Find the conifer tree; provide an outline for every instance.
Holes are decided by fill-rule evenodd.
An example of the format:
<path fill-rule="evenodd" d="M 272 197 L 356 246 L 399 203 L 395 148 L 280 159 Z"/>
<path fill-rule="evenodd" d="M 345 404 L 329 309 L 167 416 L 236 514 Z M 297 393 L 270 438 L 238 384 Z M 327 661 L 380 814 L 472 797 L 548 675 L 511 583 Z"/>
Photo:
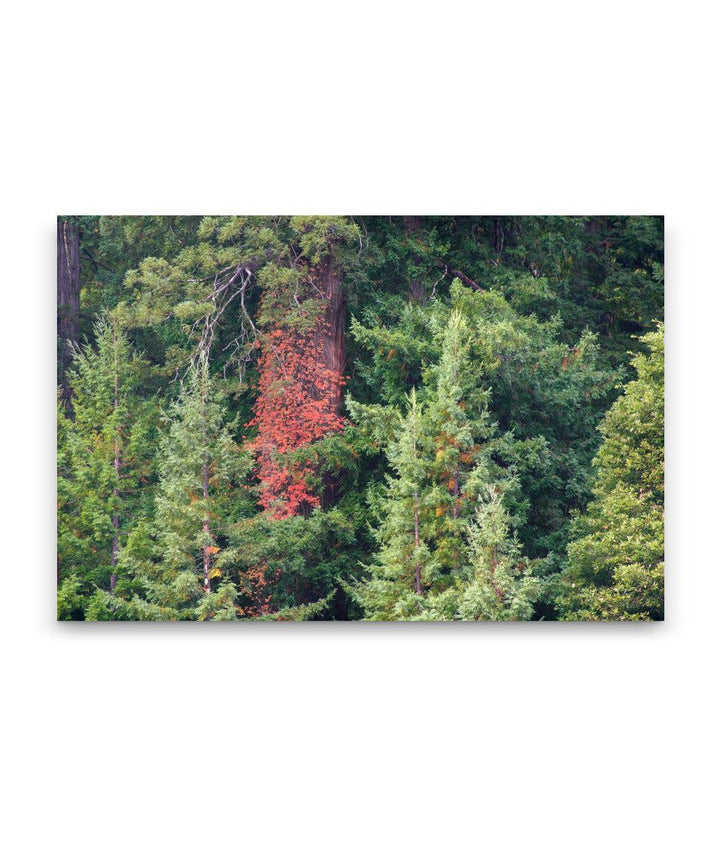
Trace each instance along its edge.
<path fill-rule="evenodd" d="M 368 617 L 383 620 L 426 617 L 429 609 L 435 618 L 452 617 L 456 607 L 450 607 L 450 614 L 438 614 L 435 598 L 466 577 L 468 564 L 467 539 L 469 525 L 478 492 L 497 468 L 490 459 L 488 441 L 493 431 L 486 405 L 487 393 L 469 368 L 469 327 L 460 313 L 453 311 L 445 328 L 437 332 L 442 343 L 438 364 L 427 372 L 429 390 L 425 390 L 426 401 L 420 406 L 415 389 L 409 395 L 407 412 L 387 450 L 388 461 L 395 475 L 390 477 L 379 507 L 382 518 L 377 534 L 380 545 L 376 560 L 370 568 L 370 578 L 358 586 L 356 593 Z M 356 407 L 354 413 L 372 415 Z"/>
<path fill-rule="evenodd" d="M 595 496 L 586 513 L 575 523 L 575 538 L 568 547 L 568 565 L 562 617 L 583 620 L 661 620 L 664 614 L 664 328 L 661 323 L 655 331 L 647 334 L 639 340 L 649 349 L 647 354 L 639 354 L 632 360 L 638 377 L 627 384 L 622 395 L 609 410 L 600 428 L 604 440 L 596 459 L 597 474 L 594 487 Z"/>
<path fill-rule="evenodd" d="M 58 611 L 65 618 L 357 618 L 364 597 L 368 617 L 438 619 L 527 616 L 535 579 L 547 581 L 533 617 L 644 618 L 662 615 L 662 494 L 654 486 L 650 449 L 661 450 L 662 438 L 646 436 L 634 423 L 660 427 L 641 399 L 609 411 L 603 451 L 597 426 L 617 395 L 629 365 L 628 341 L 662 313 L 662 217 L 406 217 L 71 217 L 74 231 L 59 243 L 59 318 L 72 303 L 73 332 L 61 336 L 61 369 L 65 369 L 63 343 L 90 334 L 93 369 L 64 386 L 79 388 L 79 420 L 67 406 L 58 419 Z M 238 425 L 253 425 L 245 451 L 230 457 L 242 470 L 254 456 L 253 488 L 237 474 L 216 480 L 212 430 L 205 437 L 189 412 L 192 373 L 165 423 L 153 416 L 158 401 L 170 401 L 189 363 L 207 354 L 207 400 L 229 410 Z M 103 307 L 119 336 L 88 329 Z M 79 306 L 66 298 L 65 274 L 72 275 L 74 300 L 82 282 Z M 370 574 L 351 599 L 349 580 L 363 579 L 363 568 Z M 149 356 L 147 367 L 131 353 L 129 342 Z M 500 596 L 491 581 L 505 574 Z M 350 418 L 342 411 L 346 383 Z M 572 531 L 569 521 L 588 507 Z"/>
<path fill-rule="evenodd" d="M 355 588 L 355 596 L 364 608 L 366 617 L 376 620 L 397 620 L 417 617 L 422 612 L 422 598 L 437 569 L 437 562 L 426 539 L 427 523 L 431 512 L 428 500 L 428 487 L 429 453 L 431 446 L 427 420 L 413 389 L 408 397 L 407 412 L 398 429 L 396 439 L 389 443 L 387 451 L 388 460 L 394 473 L 388 480 L 387 489 L 381 501 L 382 520 L 376 533 L 381 546 L 370 570 L 370 578 Z"/>
<path fill-rule="evenodd" d="M 63 581 L 74 575 L 80 581 L 67 584 L 88 596 L 97 588 L 114 594 L 118 581 L 118 558 L 125 538 L 146 499 L 141 489 L 147 482 L 151 469 L 154 406 L 151 401 L 141 401 L 137 392 L 146 368 L 144 360 L 134 354 L 115 313 L 100 318 L 95 327 L 96 347 L 88 346 L 76 352 L 74 364 L 67 374 L 74 393 L 74 418 L 69 418 L 61 409 L 58 414 L 58 499 L 58 554 L 59 574 Z"/>
<path fill-rule="evenodd" d="M 57 290 L 58 380 L 61 390 L 61 399 L 66 410 L 72 410 L 71 399 L 72 393 L 66 373 L 72 364 L 74 350 L 77 346 L 79 336 L 80 304 L 80 259 L 78 218 L 57 218 Z"/>
<path fill-rule="evenodd" d="M 317 469 L 307 462 L 288 462 L 287 455 L 342 429 L 344 420 L 340 412 L 345 363 L 345 297 L 338 254 L 339 245 L 358 236 L 358 228 L 346 218 L 328 217 L 293 217 L 289 223 L 293 252 L 264 269 L 261 276 L 263 291 L 259 320 L 264 330 L 259 361 L 259 389 L 250 426 L 257 427 L 258 433 L 251 446 L 256 455 L 260 503 L 276 519 L 307 513 L 321 505 L 320 493 L 309 485 Z"/>
<path fill-rule="evenodd" d="M 217 561 L 232 493 L 248 470 L 249 462 L 233 440 L 231 426 L 226 423 L 220 395 L 210 374 L 207 356 L 202 353 L 190 369 L 178 399 L 172 405 L 169 412 L 169 423 L 160 444 L 158 469 L 160 478 L 157 494 L 154 528 L 155 561 L 150 561 L 141 552 L 146 539 L 138 532 L 136 541 L 124 557 L 124 564 L 135 572 L 144 589 L 145 598 L 135 597 L 134 605 L 142 617 L 179 619 L 208 618 L 223 619 L 236 617 L 234 584 L 225 577 Z"/>
<path fill-rule="evenodd" d="M 432 452 L 428 471 L 429 483 L 428 501 L 434 510 L 428 528 L 441 566 L 446 574 L 458 573 L 465 564 L 465 537 L 478 489 L 489 477 L 488 442 L 494 431 L 487 408 L 488 393 L 470 360 L 471 337 L 467 322 L 460 312 L 453 310 L 446 324 L 439 331 L 441 349 L 438 364 L 426 374 L 433 387 L 428 404 L 428 418 L 433 433 Z"/>
<path fill-rule="evenodd" d="M 533 606 L 540 594 L 540 582 L 530 574 L 531 566 L 527 559 L 521 556 L 521 549 L 516 535 L 512 535 L 510 516 L 502 501 L 503 491 L 500 485 L 490 484 L 480 497 L 476 507 L 475 518 L 469 529 L 468 540 L 469 562 L 472 575 L 468 584 L 461 588 L 456 617 L 463 620 L 529 620 L 533 614 Z"/>

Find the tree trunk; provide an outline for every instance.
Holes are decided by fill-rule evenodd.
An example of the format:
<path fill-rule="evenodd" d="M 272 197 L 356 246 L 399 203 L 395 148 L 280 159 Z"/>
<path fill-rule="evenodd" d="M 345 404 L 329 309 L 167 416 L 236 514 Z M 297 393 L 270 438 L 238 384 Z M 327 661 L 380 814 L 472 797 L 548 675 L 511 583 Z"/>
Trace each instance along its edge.
<path fill-rule="evenodd" d="M 117 578 L 116 569 L 118 561 L 119 541 L 119 514 L 118 510 L 119 494 L 119 484 L 121 468 L 121 459 L 119 427 L 117 423 L 117 415 L 119 404 L 119 385 L 117 351 L 118 346 L 117 329 L 117 321 L 113 318 L 114 373 L 114 383 L 113 416 L 115 420 L 114 437 L 114 468 L 116 479 L 116 485 L 113 490 L 114 513 L 112 518 L 113 534 L 111 553 L 111 565 L 112 569 L 110 581 L 110 593 L 114 594 Z"/>
<path fill-rule="evenodd" d="M 413 492 L 414 508 L 414 540 L 416 554 L 420 546 L 419 519 L 419 498 L 417 490 Z M 415 392 L 413 389 L 412 398 L 412 416 L 413 438 L 413 459 L 416 460 L 417 456 L 417 420 Z M 416 560 L 415 567 L 415 588 L 416 592 L 421 598 L 424 594 L 422 584 L 422 569 L 420 563 Z"/>
<path fill-rule="evenodd" d="M 206 513 L 203 522 L 204 543 L 203 550 L 203 565 L 204 589 L 206 593 L 210 593 L 210 568 L 211 562 L 210 543 L 210 529 L 209 518 Z M 208 487 L 208 466 L 206 460 L 203 465 L 203 498 L 207 508 L 209 494 Z"/>
<path fill-rule="evenodd" d="M 459 468 L 455 467 L 453 471 L 453 485 L 452 494 L 454 499 L 453 503 L 452 516 L 455 521 L 459 518 L 460 506 L 460 475 Z"/>
<path fill-rule="evenodd" d="M 505 234 L 501 217 L 496 217 L 494 221 L 494 248 L 497 254 L 501 254 L 503 250 L 505 242 Z"/>
<path fill-rule="evenodd" d="M 486 290 L 476 282 L 466 275 L 461 271 L 456 269 L 451 269 L 450 271 L 452 275 L 458 278 L 464 284 L 468 286 L 481 293 Z"/>
<path fill-rule="evenodd" d="M 211 539 L 209 513 L 209 472 L 207 448 L 208 442 L 206 427 L 206 411 L 207 391 L 205 383 L 206 363 L 202 370 L 201 389 L 203 437 L 204 446 L 202 471 L 204 514 L 202 526 L 204 536 L 203 543 L 203 587 L 205 592 L 209 594 L 211 590 L 210 578 L 211 560 L 210 543 Z"/>
<path fill-rule="evenodd" d="M 257 451 L 257 474 L 261 482 L 260 502 L 277 519 L 297 514 L 308 515 L 317 506 L 329 507 L 337 501 L 338 479 L 334 474 L 324 474 L 322 492 L 309 487 L 307 479 L 317 469 L 308 463 L 286 463 L 275 454 L 287 454 L 342 428 L 343 375 L 345 368 L 345 315 L 346 305 L 341 268 L 329 252 L 320 262 L 310 266 L 303 259 L 296 269 L 302 278 L 301 301 L 294 294 L 294 301 L 301 310 L 306 300 L 313 311 L 306 316 L 313 327 L 309 330 L 292 322 L 284 324 L 278 319 L 268 336 L 260 358 L 260 391 L 254 406 L 259 435 L 253 445 Z M 293 352 L 286 367 L 282 354 Z"/>
<path fill-rule="evenodd" d="M 58 383 L 62 391 L 61 395 L 63 403 L 68 411 L 72 410 L 71 398 L 72 392 L 67 379 L 67 371 L 72 362 L 73 350 L 79 339 L 80 270 L 79 259 L 79 231 L 76 224 L 58 217 L 57 224 L 57 325 L 58 347 Z"/>
<path fill-rule="evenodd" d="M 112 554 L 111 562 L 112 570 L 110 580 L 110 593 L 113 594 L 117 583 L 117 575 L 116 571 L 119 546 L 118 532 L 119 528 L 119 518 L 117 514 L 114 514 L 112 519 L 113 527 L 113 533 L 112 546 L 111 550 Z M 117 489 L 113 492 L 117 495 Z"/>
<path fill-rule="evenodd" d="M 493 588 L 500 604 L 502 605 L 505 595 L 504 591 L 498 584 L 495 578 L 495 573 L 498 563 L 497 548 L 492 546 L 490 560 L 490 577 Z"/>
<path fill-rule="evenodd" d="M 328 257 L 317 269 L 317 281 L 326 301 L 325 322 L 321 332 L 323 360 L 327 369 L 341 378 L 345 370 L 345 320 L 346 300 L 341 275 L 332 258 Z M 342 402 L 342 388 L 339 383 L 334 386 L 331 396 L 330 405 L 339 414 Z"/>
<path fill-rule="evenodd" d="M 459 466 L 456 465 L 453 471 L 453 489 L 452 487 L 453 503 L 452 516 L 455 521 L 459 516 L 460 477 Z M 459 359 L 457 337 L 453 342 L 453 379 L 456 384 L 458 380 L 458 370 L 457 368 Z"/>
<path fill-rule="evenodd" d="M 337 380 L 332 386 L 327 404 L 332 411 L 339 415 L 342 407 L 342 386 L 339 382 L 344 375 L 346 355 L 345 340 L 345 326 L 346 298 L 341 274 L 330 255 L 317 269 L 317 282 L 326 300 L 326 306 L 323 326 L 320 331 L 323 361 L 326 369 L 333 373 Z M 333 473 L 326 473 L 323 478 L 322 507 L 329 508 L 336 504 L 339 491 L 338 477 Z"/>
<path fill-rule="evenodd" d="M 419 520 L 418 497 L 415 493 L 414 524 L 415 547 L 417 551 L 420 545 L 419 530 Z M 422 570 L 419 562 L 416 562 L 415 569 L 415 586 L 417 594 L 422 597 L 424 593 L 423 591 L 421 573 Z"/>

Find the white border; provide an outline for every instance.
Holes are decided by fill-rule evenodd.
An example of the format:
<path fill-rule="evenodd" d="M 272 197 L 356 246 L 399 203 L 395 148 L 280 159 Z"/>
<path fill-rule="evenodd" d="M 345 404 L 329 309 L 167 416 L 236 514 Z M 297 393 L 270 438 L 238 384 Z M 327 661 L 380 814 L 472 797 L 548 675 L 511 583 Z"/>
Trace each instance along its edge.
<path fill-rule="evenodd" d="M 716 685 L 717 531 L 717 136 L 714 130 L 718 52 L 704 4 L 611 3 L 586 8 L 570 2 L 486 4 L 268 2 L 237 10 L 213 0 L 200 6 L 145 2 L 109 6 L 73 1 L 62 4 L 27 4 L 10 11 L 2 70 L 8 83 L 3 224 L 5 497 L 2 623 L 5 692 L 3 738 L 7 852 L 96 854 L 221 851 L 367 854 L 484 852 L 576 854 L 709 852 L 717 742 L 710 697 Z M 475 626 L 69 627 L 53 623 L 54 218 L 57 213 L 289 212 L 356 213 L 666 213 L 668 285 L 668 621 L 656 626 Z"/>

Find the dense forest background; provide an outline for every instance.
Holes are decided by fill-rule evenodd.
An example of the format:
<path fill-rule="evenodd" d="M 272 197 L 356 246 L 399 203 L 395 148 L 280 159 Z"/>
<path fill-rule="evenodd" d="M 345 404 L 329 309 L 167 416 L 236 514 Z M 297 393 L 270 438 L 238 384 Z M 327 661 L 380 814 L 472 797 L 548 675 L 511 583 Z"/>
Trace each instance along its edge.
<path fill-rule="evenodd" d="M 58 617 L 73 620 L 535 620 L 662 619 L 663 612 L 663 222 L 661 217 L 312 217 L 66 216 L 58 219 Z"/>

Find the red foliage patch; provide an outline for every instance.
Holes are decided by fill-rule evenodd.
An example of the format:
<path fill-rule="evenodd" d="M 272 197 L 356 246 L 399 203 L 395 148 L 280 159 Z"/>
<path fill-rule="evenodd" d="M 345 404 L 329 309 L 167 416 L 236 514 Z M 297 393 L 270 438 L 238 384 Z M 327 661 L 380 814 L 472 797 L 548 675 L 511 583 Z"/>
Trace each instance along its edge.
<path fill-rule="evenodd" d="M 275 519 L 281 519 L 319 507 L 320 500 L 308 483 L 316 467 L 311 461 L 289 462 L 282 457 L 344 428 L 344 420 L 338 412 L 339 391 L 344 382 L 341 374 L 328 368 L 323 353 L 324 319 L 319 318 L 312 330 L 305 332 L 284 328 L 274 330 L 265 337 L 259 363 L 259 391 L 254 408 L 254 418 L 248 425 L 258 427 L 258 435 L 251 444 L 257 459 L 256 473 L 261 482 L 260 503 Z"/>

